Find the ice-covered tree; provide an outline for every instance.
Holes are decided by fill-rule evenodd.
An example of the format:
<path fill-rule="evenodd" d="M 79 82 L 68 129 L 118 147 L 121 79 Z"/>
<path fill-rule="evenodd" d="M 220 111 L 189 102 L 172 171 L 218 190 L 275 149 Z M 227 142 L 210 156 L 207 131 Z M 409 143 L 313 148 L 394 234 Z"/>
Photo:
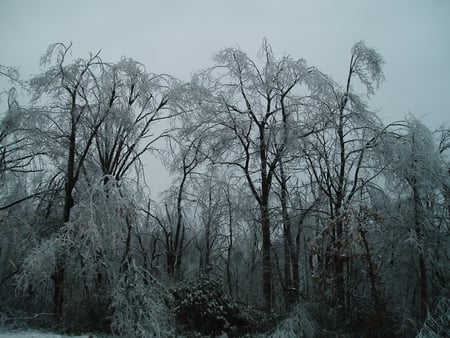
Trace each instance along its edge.
<path fill-rule="evenodd" d="M 195 135 L 202 143 L 202 152 L 212 163 L 230 167 L 239 173 L 259 207 L 259 219 L 262 238 L 262 282 L 265 308 L 270 308 L 272 304 L 272 280 L 270 206 L 270 198 L 276 169 L 289 141 L 287 134 L 282 132 L 281 123 L 295 124 L 296 133 L 303 133 L 302 126 L 296 122 L 304 112 L 306 117 L 309 113 L 303 107 L 307 106 L 310 99 L 308 95 L 316 84 L 314 78 L 317 72 L 312 68 L 308 67 L 303 59 L 295 60 L 287 56 L 277 59 L 267 41 L 264 39 L 257 61 L 250 58 L 241 49 L 227 48 L 217 53 L 214 58 L 215 66 L 195 75 L 182 97 L 183 109 L 190 112 L 183 121 L 184 131 Z"/>
<path fill-rule="evenodd" d="M 159 121 L 171 118 L 170 110 L 165 109 L 170 89 L 169 78 L 147 73 L 143 65 L 131 59 L 123 58 L 117 63 L 104 62 L 98 54 L 90 54 L 88 58 L 71 59 L 72 45 L 57 44 L 51 45 L 41 60 L 44 71 L 29 81 L 32 100 L 26 111 L 29 134 L 28 139 L 39 145 L 46 157 L 45 169 L 48 173 L 48 184 L 55 193 L 42 196 L 43 204 L 55 218 L 59 215 L 59 225 L 52 230 L 58 238 L 72 226 L 81 229 L 88 223 L 97 231 L 106 221 L 108 207 L 99 213 L 101 220 L 74 220 L 72 214 L 73 208 L 92 206 L 92 194 L 112 199 L 107 203 L 113 203 L 117 200 L 112 197 L 117 193 L 126 200 L 126 195 L 120 195 L 132 179 L 137 179 L 144 187 L 142 156 L 155 148 L 155 142 L 168 133 L 162 126 L 155 127 Z M 124 273 L 131 257 L 131 242 L 136 221 L 124 210 L 116 212 L 114 208 L 109 211 L 117 218 L 107 221 L 121 228 L 118 233 L 126 232 L 124 248 L 117 241 L 112 248 L 122 253 L 121 263 L 111 259 Z M 63 250 L 60 254 L 52 279 L 54 287 L 55 314 L 59 320 L 62 315 L 64 300 L 65 276 L 72 273 L 65 270 L 72 266 L 68 260 L 72 258 L 73 247 L 69 252 Z M 86 259 L 93 260 L 95 264 L 81 264 L 91 267 L 98 266 L 97 278 L 105 273 L 101 262 L 108 257 L 99 250 L 86 252 Z M 99 195 L 98 181 L 103 181 L 103 192 Z M 99 237 L 98 242 L 107 243 L 107 237 Z M 82 230 L 74 230 L 75 235 L 83 234 Z"/>
<path fill-rule="evenodd" d="M 322 271 L 316 274 L 324 283 L 333 287 L 331 296 L 334 300 L 337 323 L 342 322 L 349 314 L 352 308 L 351 301 L 353 297 L 351 289 L 352 280 L 356 275 L 351 272 L 350 267 L 353 263 L 353 250 L 358 238 L 353 231 L 360 226 L 351 221 L 351 214 L 370 203 L 370 191 L 376 188 L 376 181 L 384 167 L 380 163 L 381 155 L 377 154 L 377 148 L 386 130 L 374 111 L 370 110 L 366 101 L 374 92 L 384 78 L 382 70 L 383 60 L 381 56 L 375 49 L 367 47 L 361 40 L 352 47 L 346 82 L 342 85 L 326 78 L 327 86 L 323 86 L 318 93 L 317 113 L 321 116 L 318 131 L 303 139 L 302 150 L 306 164 L 306 169 L 310 176 L 313 189 L 317 189 L 321 212 L 317 214 L 323 229 L 317 233 L 317 240 L 313 240 L 313 253 L 320 262 Z M 368 245 L 363 245 L 367 238 L 361 236 L 361 246 L 365 248 L 365 257 L 369 257 Z M 358 93 L 357 88 L 363 88 L 367 96 Z"/>
<path fill-rule="evenodd" d="M 445 190 L 448 179 L 446 163 L 440 155 L 439 145 L 432 132 L 421 122 L 413 116 L 408 116 L 397 133 L 395 138 L 391 139 L 392 152 L 385 152 L 389 155 L 386 159 L 389 170 L 386 174 L 393 189 L 391 193 L 395 199 L 394 204 L 396 208 L 388 219 L 398 224 L 390 230 L 395 232 L 397 240 L 403 245 L 393 245 L 393 257 L 392 261 L 398 269 L 407 269 L 407 265 L 415 267 L 407 274 L 411 277 L 403 282 L 406 284 L 396 291 L 417 290 L 409 294 L 403 292 L 401 296 L 407 304 L 411 313 L 419 322 L 425 319 L 429 306 L 448 293 L 447 283 L 449 277 L 445 267 L 449 262 L 448 241 L 448 210 L 446 205 Z"/>

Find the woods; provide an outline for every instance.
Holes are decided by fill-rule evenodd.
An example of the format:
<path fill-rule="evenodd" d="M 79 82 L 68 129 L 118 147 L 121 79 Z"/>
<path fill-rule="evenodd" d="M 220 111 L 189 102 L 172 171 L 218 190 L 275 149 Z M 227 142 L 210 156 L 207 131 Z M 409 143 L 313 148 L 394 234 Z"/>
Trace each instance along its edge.
<path fill-rule="evenodd" d="M 359 40 L 350 50 L 346 79 L 341 83 L 301 59 L 276 55 L 265 38 L 255 59 L 238 48 L 225 48 L 213 56 L 213 65 L 194 74 L 188 83 L 167 75 L 149 73 L 144 65 L 125 56 L 115 63 L 102 60 L 100 52 L 78 59 L 71 58 L 72 45 L 52 44 L 41 59 L 42 73 L 23 81 L 13 67 L 0 66 L 0 75 L 12 84 L 0 97 L 8 105 L 0 120 L 0 325 L 21 324 L 20 318 L 31 318 L 25 324 L 70 331 L 101 332 L 130 337 L 167 337 L 197 332 L 207 334 L 330 337 L 347 334 L 356 337 L 410 337 L 429 329 L 429 321 L 449 314 L 450 282 L 450 132 L 446 127 L 433 131 L 411 114 L 400 121 L 384 123 L 369 102 L 384 80 L 382 55 Z M 163 162 L 172 179 L 160 196 L 151 195 L 147 182 L 160 179 L 151 162 L 157 158 Z M 444 320 L 440 332 L 450 332 Z"/>

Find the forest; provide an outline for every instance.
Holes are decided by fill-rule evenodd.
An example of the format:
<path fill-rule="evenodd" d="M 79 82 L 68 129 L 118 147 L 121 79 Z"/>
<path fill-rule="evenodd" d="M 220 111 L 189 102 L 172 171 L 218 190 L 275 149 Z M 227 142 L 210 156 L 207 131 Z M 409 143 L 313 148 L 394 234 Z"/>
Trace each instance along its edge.
<path fill-rule="evenodd" d="M 0 328 L 35 327 L 70 333 L 88 332 L 127 337 L 219 336 L 224 337 L 450 337 L 450 127 L 432 130 L 412 114 L 399 121 L 383 123 L 370 101 L 384 80 L 383 56 L 360 40 L 349 51 L 345 82 L 339 83 L 302 59 L 276 55 L 266 39 L 254 59 L 238 48 L 226 48 L 213 55 L 213 66 L 197 71 L 187 83 L 167 74 L 153 74 L 141 63 L 125 56 L 115 63 L 103 60 L 100 51 L 81 58 L 72 58 L 73 44 L 54 43 L 40 59 L 41 73 L 22 80 L 16 67 L 0 65 L 0 75 L 8 86 L 1 91 L 1 101 L 7 109 L 0 114 Z M 166 190 L 157 196 L 152 195 L 147 182 L 160 180 L 154 164 L 161 160 L 170 175 Z"/>

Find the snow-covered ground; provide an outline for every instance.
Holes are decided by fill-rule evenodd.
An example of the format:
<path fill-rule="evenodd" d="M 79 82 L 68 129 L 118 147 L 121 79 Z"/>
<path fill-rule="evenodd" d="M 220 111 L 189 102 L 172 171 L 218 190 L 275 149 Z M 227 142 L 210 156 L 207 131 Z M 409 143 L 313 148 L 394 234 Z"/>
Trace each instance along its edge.
<path fill-rule="evenodd" d="M 46 333 L 44 333 L 36 331 L 21 331 L 19 332 L 0 332 L 0 338 L 10 338 L 8 337 L 15 338 L 62 338 L 66 337 L 77 338 L 86 338 L 95 337 L 93 336 L 86 335 L 76 336 L 66 336 L 58 334 Z"/>

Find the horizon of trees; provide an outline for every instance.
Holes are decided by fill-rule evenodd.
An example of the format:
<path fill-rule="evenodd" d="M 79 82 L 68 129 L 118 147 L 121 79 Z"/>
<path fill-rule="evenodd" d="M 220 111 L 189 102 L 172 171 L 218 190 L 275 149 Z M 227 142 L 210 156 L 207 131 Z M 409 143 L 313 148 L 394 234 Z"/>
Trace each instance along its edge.
<path fill-rule="evenodd" d="M 0 66 L 0 75 L 10 80 L 11 88 L 1 93 L 8 106 L 0 121 L 0 307 L 0 322 L 11 323 L 16 318 L 34 318 L 42 326 L 56 321 L 61 328 L 76 330 L 101 330 L 129 336 L 169 336 L 189 328 L 207 333 L 225 331 L 244 323 L 230 314 L 246 307 L 267 313 L 287 313 L 304 318 L 302 335 L 345 333 L 377 337 L 388 333 L 402 338 L 417 334 L 439 305 L 450 299 L 450 130 L 444 126 L 434 132 L 412 115 L 385 125 L 370 107 L 370 99 L 384 80 L 383 57 L 360 40 L 351 48 L 346 83 L 339 83 L 302 59 L 276 56 L 265 38 L 255 60 L 238 48 L 225 48 L 213 56 L 214 65 L 194 74 L 188 83 L 170 76 L 149 73 L 144 65 L 125 56 L 116 63 L 104 61 L 99 52 L 80 59 L 71 58 L 72 44 L 53 43 L 41 59 L 42 72 L 24 81 L 13 67 Z M 151 197 L 146 181 L 159 179 L 142 162 L 148 154 L 160 158 L 174 180 L 156 201 Z M 186 301 L 202 297 L 207 300 L 205 314 Z"/>

